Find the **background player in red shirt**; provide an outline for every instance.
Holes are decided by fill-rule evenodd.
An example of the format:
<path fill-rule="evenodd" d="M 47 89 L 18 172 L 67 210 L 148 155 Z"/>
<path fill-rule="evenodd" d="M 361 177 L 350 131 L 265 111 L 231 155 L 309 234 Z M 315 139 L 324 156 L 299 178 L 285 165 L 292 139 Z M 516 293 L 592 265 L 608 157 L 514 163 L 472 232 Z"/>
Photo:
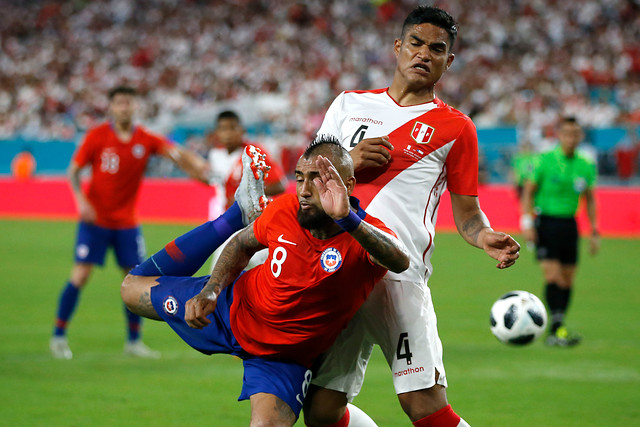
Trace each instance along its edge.
<path fill-rule="evenodd" d="M 68 173 L 80 218 L 75 249 L 75 262 L 72 268 L 69 280 L 61 292 L 53 336 L 50 342 L 50 350 L 55 358 L 72 359 L 66 336 L 68 323 L 77 306 L 80 290 L 86 285 L 94 265 L 103 265 L 107 249 L 113 246 L 118 263 L 125 275 L 145 258 L 144 242 L 135 213 L 135 204 L 149 157 L 154 154 L 162 155 L 170 159 L 191 176 L 203 182 L 208 183 L 208 168 L 204 159 L 134 124 L 133 118 L 136 107 L 136 91 L 132 88 L 121 86 L 109 91 L 109 109 L 111 120 L 90 130 L 74 156 L 69 168 Z M 158 357 L 160 353 L 149 350 L 140 339 L 140 317 L 125 309 L 128 325 L 128 337 L 125 347 L 125 353 L 141 357 Z M 91 178 L 86 194 L 81 189 L 80 171 L 86 167 L 91 167 Z"/>
<path fill-rule="evenodd" d="M 438 8 L 421 6 L 413 10 L 405 20 L 400 37 L 393 43 L 397 64 L 391 86 L 385 89 L 343 92 L 332 102 L 318 133 L 335 136 L 350 153 L 354 161 L 358 184 L 354 192 L 368 212 L 378 217 L 394 230 L 407 249 L 411 259 L 411 267 L 400 274 L 388 273 L 369 296 L 366 302 L 314 371 L 313 385 L 305 405 L 305 421 L 311 426 L 376 425 L 363 411 L 347 409 L 347 402 L 358 393 L 363 381 L 367 362 L 374 344 L 379 345 L 392 371 L 394 387 L 403 410 L 417 427 L 445 427 L 468 426 L 448 404 L 446 393 L 447 380 L 442 359 L 442 345 L 437 332 L 437 322 L 427 281 L 432 271 L 431 258 L 439 200 L 446 187 L 450 190 L 454 219 L 460 235 L 472 246 L 483 249 L 489 256 L 499 261 L 497 268 L 512 266 L 518 257 L 519 244 L 507 234 L 494 231 L 480 208 L 477 195 L 478 175 L 478 153 L 476 129 L 470 118 L 446 104 L 435 96 L 435 85 L 454 61 L 452 47 L 458 32 L 454 18 Z"/>
<path fill-rule="evenodd" d="M 130 309 L 146 317 L 165 321 L 191 346 L 204 353 L 230 353 L 243 358 L 245 370 L 241 399 L 251 399 L 252 425 L 294 425 L 311 378 L 310 367 L 314 359 L 329 346 L 388 268 L 399 273 L 410 265 L 405 250 L 382 222 L 366 214 L 358 205 L 357 199 L 347 197 L 354 189 L 353 165 L 350 156 L 335 140 L 318 139 L 306 150 L 296 166 L 296 195 L 287 194 L 273 201 L 255 221 L 231 239 L 222 253 L 210 277 L 174 277 L 192 275 L 215 248 L 227 238 L 239 224 L 237 202 L 217 220 L 205 224 L 180 237 L 132 271 L 123 282 L 122 295 Z M 254 253 L 265 247 L 270 251 L 266 262 L 246 272 L 242 271 Z M 250 175 L 244 160 L 243 182 Z"/>
<path fill-rule="evenodd" d="M 270 170 L 264 181 L 264 191 L 266 196 L 274 196 L 284 192 L 286 185 L 286 177 L 282 169 L 262 146 L 248 141 L 244 138 L 245 130 L 237 113 L 230 110 L 219 112 L 216 121 L 216 126 L 213 135 L 213 147 L 209 150 L 208 157 L 211 173 L 211 184 L 215 186 L 217 191 L 216 197 L 212 198 L 209 209 L 209 219 L 214 219 L 233 204 L 235 192 L 240 182 L 242 174 L 242 165 L 241 156 L 245 147 L 250 144 L 260 149 L 266 157 L 266 161 L 270 166 Z"/>

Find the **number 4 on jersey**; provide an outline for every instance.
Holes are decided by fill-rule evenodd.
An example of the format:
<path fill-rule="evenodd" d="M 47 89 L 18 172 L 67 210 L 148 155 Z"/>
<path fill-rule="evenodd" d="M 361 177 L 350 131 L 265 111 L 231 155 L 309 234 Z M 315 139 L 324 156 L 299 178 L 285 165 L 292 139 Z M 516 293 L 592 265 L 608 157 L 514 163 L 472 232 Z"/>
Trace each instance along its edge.
<path fill-rule="evenodd" d="M 362 124 L 354 134 L 351 140 L 350 145 L 351 148 L 355 147 L 364 137 L 365 133 L 369 126 L 363 125 Z"/>
<path fill-rule="evenodd" d="M 404 332 L 399 335 L 399 339 L 397 347 L 397 351 L 396 355 L 398 360 L 406 359 L 407 365 L 411 365 L 412 361 L 411 362 L 412 354 L 409 345 L 408 333 Z"/>

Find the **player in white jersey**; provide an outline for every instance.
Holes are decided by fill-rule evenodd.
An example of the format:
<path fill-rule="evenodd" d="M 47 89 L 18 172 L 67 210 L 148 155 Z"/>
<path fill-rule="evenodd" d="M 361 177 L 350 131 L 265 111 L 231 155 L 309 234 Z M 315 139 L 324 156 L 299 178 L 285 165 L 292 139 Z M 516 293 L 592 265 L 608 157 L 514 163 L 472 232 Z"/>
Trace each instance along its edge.
<path fill-rule="evenodd" d="M 448 405 L 445 388 L 447 384 L 442 358 L 442 347 L 437 331 L 436 319 L 427 282 L 432 270 L 430 259 L 434 246 L 435 225 L 440 198 L 445 188 L 449 188 L 455 222 L 460 234 L 468 243 L 479 248 L 498 261 L 497 268 L 505 268 L 514 264 L 519 255 L 519 245 L 510 235 L 493 231 L 477 199 L 478 163 L 477 133 L 471 119 L 435 97 L 434 86 L 453 61 L 452 46 L 458 31 L 452 17 L 440 9 L 421 6 L 412 11 L 404 22 L 401 36 L 394 44 L 397 66 L 391 86 L 387 89 L 343 92 L 333 102 L 318 133 L 336 136 L 345 148 L 349 149 L 357 169 L 355 194 L 366 208 L 392 228 L 410 251 L 411 267 L 403 273 L 385 276 L 321 362 L 305 404 L 305 420 L 308 426 L 361 426 L 376 425 L 363 412 L 348 404 L 360 390 L 368 360 L 374 344 L 379 344 L 392 371 L 394 385 L 401 405 L 415 426 L 469 426 Z"/>

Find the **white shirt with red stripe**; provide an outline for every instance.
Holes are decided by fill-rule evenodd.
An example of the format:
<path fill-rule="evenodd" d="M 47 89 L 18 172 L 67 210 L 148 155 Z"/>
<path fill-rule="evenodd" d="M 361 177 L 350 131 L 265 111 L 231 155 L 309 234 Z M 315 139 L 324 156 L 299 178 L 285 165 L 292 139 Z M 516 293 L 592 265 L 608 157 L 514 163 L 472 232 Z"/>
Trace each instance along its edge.
<path fill-rule="evenodd" d="M 363 139 L 388 135 L 394 148 L 390 162 L 383 167 L 368 168 L 356 173 L 356 187 L 353 195 L 360 199 L 361 205 L 367 212 L 380 219 L 395 232 L 410 252 L 411 264 L 409 269 L 399 274 L 389 272 L 387 277 L 391 279 L 421 282 L 428 278 L 432 271 L 430 259 L 434 248 L 433 241 L 440 198 L 446 187 L 456 194 L 477 196 L 478 166 L 478 152 L 476 128 L 470 118 L 436 98 L 433 102 L 410 106 L 399 106 L 384 88 L 370 91 L 347 91 L 340 94 L 333 102 L 326 114 L 318 135 L 332 135 L 338 138 L 343 147 L 350 151 Z"/>

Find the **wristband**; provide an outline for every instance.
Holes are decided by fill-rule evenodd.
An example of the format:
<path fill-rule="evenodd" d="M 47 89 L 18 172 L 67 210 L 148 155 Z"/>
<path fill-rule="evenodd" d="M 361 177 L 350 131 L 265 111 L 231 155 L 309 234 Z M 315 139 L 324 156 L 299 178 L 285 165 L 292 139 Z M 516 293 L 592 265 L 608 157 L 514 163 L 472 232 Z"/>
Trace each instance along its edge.
<path fill-rule="evenodd" d="M 529 214 L 523 214 L 520 219 L 520 226 L 521 230 L 527 230 L 533 228 L 534 223 L 533 222 L 533 217 Z"/>
<path fill-rule="evenodd" d="M 354 211 L 350 210 L 349 215 L 341 219 L 334 220 L 343 230 L 349 233 L 353 231 L 358 227 L 362 220 Z"/>

